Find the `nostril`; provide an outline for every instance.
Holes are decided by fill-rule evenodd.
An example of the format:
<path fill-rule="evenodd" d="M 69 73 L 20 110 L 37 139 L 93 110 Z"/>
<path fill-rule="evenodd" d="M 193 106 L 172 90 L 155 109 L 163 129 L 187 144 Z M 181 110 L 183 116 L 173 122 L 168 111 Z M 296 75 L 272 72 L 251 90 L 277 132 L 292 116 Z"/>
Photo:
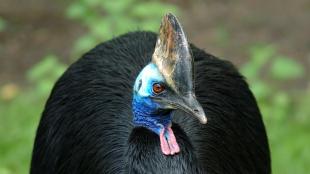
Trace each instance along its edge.
<path fill-rule="evenodd" d="M 199 112 L 199 110 L 198 109 L 194 109 L 194 112 Z"/>

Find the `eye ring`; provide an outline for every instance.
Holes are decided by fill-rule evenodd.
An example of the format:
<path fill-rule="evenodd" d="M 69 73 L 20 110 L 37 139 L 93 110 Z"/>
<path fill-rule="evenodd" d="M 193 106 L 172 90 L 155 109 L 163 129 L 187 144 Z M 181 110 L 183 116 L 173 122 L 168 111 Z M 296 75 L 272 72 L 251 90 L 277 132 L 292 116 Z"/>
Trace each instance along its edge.
<path fill-rule="evenodd" d="M 165 92 L 165 88 L 164 84 L 160 83 L 154 83 L 152 86 L 153 93 L 158 94 L 162 93 L 164 90 Z"/>

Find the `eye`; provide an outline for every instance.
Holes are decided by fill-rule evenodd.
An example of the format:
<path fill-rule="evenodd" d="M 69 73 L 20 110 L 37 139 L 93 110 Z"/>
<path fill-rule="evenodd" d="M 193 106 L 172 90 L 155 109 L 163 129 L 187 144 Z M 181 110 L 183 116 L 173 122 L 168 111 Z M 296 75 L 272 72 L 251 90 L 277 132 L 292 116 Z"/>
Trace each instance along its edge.
<path fill-rule="evenodd" d="M 156 94 L 158 94 L 164 91 L 165 90 L 165 86 L 163 84 L 159 83 L 154 83 L 153 86 L 153 92 Z"/>

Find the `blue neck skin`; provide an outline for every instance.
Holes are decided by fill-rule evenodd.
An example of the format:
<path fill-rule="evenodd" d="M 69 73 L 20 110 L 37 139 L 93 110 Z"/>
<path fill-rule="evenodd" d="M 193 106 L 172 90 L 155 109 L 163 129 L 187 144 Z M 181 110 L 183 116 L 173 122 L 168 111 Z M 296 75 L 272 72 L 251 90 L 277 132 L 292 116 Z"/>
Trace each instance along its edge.
<path fill-rule="evenodd" d="M 167 128 L 170 124 L 171 126 L 171 112 L 160 112 L 159 105 L 153 102 L 150 98 L 137 96 L 135 94 L 133 101 L 133 113 L 134 117 L 133 118 L 133 122 L 135 126 L 141 126 L 146 128 L 154 132 L 159 135 L 161 130 L 164 128 Z"/>

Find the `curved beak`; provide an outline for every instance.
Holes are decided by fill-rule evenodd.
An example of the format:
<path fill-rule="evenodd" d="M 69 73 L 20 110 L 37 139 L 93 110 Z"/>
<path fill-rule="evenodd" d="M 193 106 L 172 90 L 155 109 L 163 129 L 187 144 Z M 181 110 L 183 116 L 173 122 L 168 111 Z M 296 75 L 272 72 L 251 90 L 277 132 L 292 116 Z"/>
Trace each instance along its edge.
<path fill-rule="evenodd" d="M 200 122 L 200 123 L 205 124 L 207 123 L 207 118 L 205 114 L 204 110 L 196 98 L 195 95 L 191 94 L 190 94 L 186 96 L 181 98 L 181 99 L 171 102 L 173 106 L 197 118 Z"/>
<path fill-rule="evenodd" d="M 207 123 L 207 118 L 205 114 L 204 110 L 200 104 L 197 100 L 195 96 L 191 95 L 187 98 L 184 98 L 184 103 L 185 105 L 180 104 L 180 109 L 197 118 L 200 122 L 200 123 L 205 124 Z"/>
<path fill-rule="evenodd" d="M 190 94 L 183 96 L 175 95 L 170 95 L 163 97 L 165 98 L 158 97 L 160 98 L 154 97 L 153 99 L 165 106 L 165 108 L 175 109 L 179 109 L 193 116 L 199 120 L 201 124 L 206 124 L 207 122 L 207 118 L 204 111 L 203 107 L 202 107 L 193 93 L 190 93 Z"/>

